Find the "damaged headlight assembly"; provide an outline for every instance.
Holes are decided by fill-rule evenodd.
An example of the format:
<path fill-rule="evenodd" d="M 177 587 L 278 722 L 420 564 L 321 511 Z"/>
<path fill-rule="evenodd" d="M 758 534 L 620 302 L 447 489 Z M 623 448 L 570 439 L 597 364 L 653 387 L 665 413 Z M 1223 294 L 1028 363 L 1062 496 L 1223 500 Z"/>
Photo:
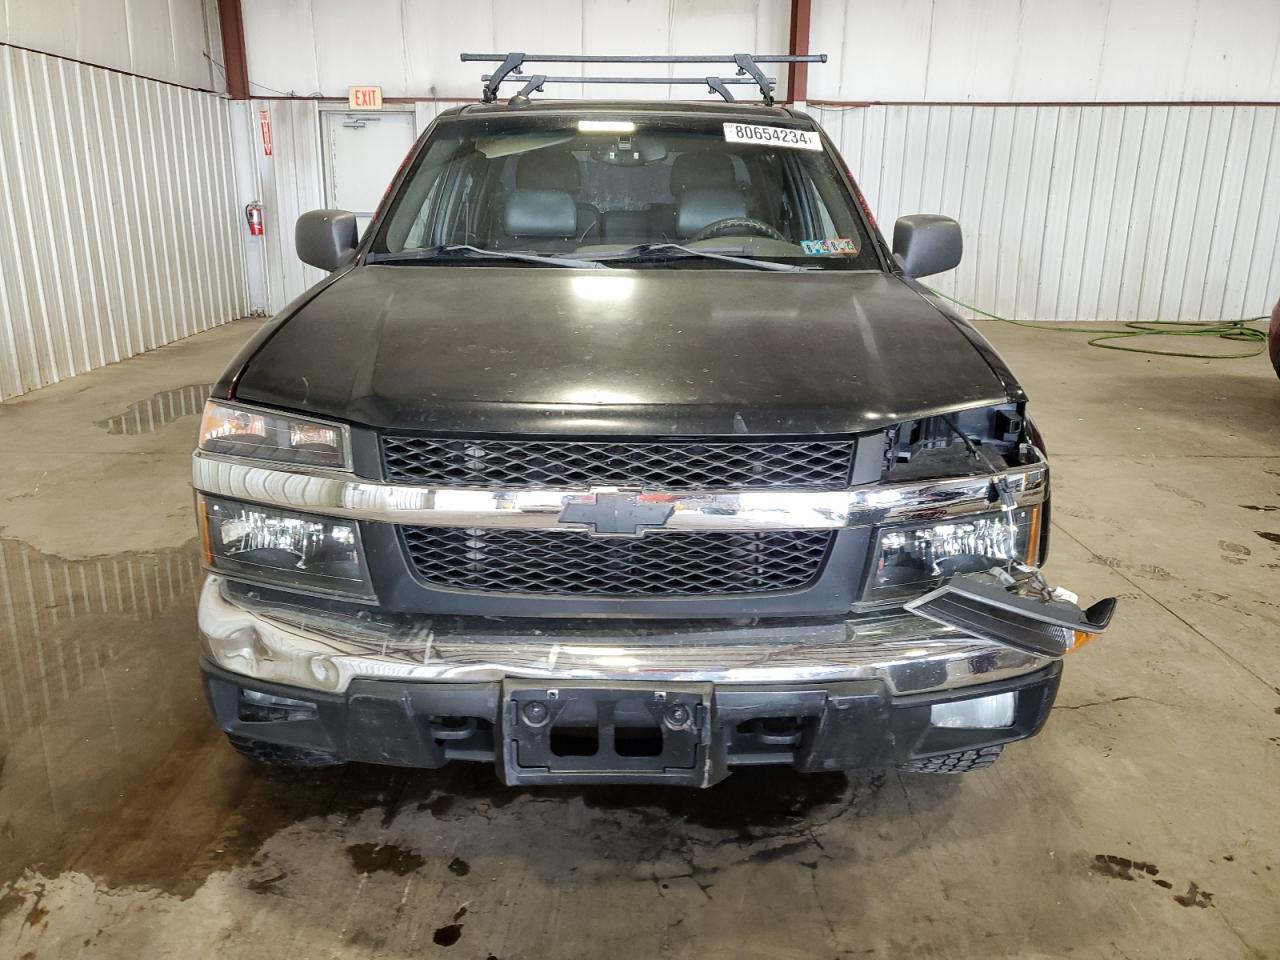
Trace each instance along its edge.
<path fill-rule="evenodd" d="M 1116 605 L 1116 598 L 1103 598 L 1084 611 L 1078 606 L 1075 595 L 1061 588 L 1050 588 L 1036 568 L 1019 563 L 1005 570 L 996 566 L 983 573 L 965 573 L 953 577 L 937 589 L 904 605 L 906 609 L 920 616 L 1020 650 L 1050 659 L 1059 658 L 1088 642 L 1108 627 Z"/>
<path fill-rule="evenodd" d="M 950 518 L 928 523 L 880 527 L 874 539 L 870 566 L 858 606 L 869 609 L 900 603 L 910 612 L 972 635 L 1044 658 L 1059 659 L 1105 630 L 1115 609 L 1115 598 L 1105 598 L 1084 611 L 1070 592 L 1049 587 L 1040 572 L 1047 502 L 1020 505 L 998 460 L 989 453 L 995 442 L 982 443 L 989 430 L 976 441 L 950 417 L 940 417 L 932 447 L 914 438 L 907 449 L 911 456 L 959 457 L 971 468 L 986 468 L 991 477 L 991 511 L 974 516 Z M 917 423 L 911 436 L 925 432 Z"/>
<path fill-rule="evenodd" d="M 874 604 L 892 602 L 918 597 L 921 593 L 936 587 L 953 575 L 985 571 L 996 563 L 1034 563 L 1039 555 L 1041 505 L 1028 507 L 923 525 L 881 528 L 876 539 L 871 570 L 862 597 L 863 603 Z"/>
<path fill-rule="evenodd" d="M 1040 553 L 1041 504 L 925 525 L 882 528 L 877 536 L 863 601 L 869 605 L 907 601 L 902 605 L 910 612 L 976 636 L 1045 658 L 1058 659 L 1106 630 L 1115 607 L 1115 598 L 1104 599 L 1083 611 L 1077 604 L 1077 598 L 1066 590 L 1050 588 L 1035 565 Z"/>

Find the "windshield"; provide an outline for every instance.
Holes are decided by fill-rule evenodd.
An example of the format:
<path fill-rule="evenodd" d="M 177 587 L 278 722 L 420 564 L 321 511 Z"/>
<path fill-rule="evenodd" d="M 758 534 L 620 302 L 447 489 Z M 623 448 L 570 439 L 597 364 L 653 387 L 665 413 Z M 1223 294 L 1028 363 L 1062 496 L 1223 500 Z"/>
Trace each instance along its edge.
<path fill-rule="evenodd" d="M 369 261 L 458 264 L 461 247 L 473 263 L 536 264 L 542 257 L 599 261 L 611 265 L 733 269 L 748 260 L 822 269 L 881 269 L 840 172 L 814 132 L 797 124 L 725 122 L 713 117 L 609 117 L 593 116 L 467 117 L 441 121 L 394 199 L 371 247 Z"/>

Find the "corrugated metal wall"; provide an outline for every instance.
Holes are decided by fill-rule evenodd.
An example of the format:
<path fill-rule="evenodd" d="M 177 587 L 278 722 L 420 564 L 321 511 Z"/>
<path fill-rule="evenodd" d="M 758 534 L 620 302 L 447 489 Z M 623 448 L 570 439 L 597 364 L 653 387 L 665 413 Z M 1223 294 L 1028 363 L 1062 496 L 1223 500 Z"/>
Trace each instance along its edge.
<path fill-rule="evenodd" d="M 0 0 L 0 42 L 200 89 L 225 90 L 216 0 L 15 0 Z"/>
<path fill-rule="evenodd" d="M 301 214 L 324 206 L 324 171 L 321 156 L 319 102 L 308 100 L 252 101 L 247 123 L 252 127 L 250 140 L 255 156 L 255 175 L 264 210 L 264 230 L 262 251 L 266 264 L 267 311 L 273 314 L 324 276 L 323 272 L 302 263 L 295 254 L 294 235 L 296 220 Z M 271 125 L 272 156 L 264 155 L 259 127 L 261 111 L 266 111 Z"/>
<path fill-rule="evenodd" d="M 944 291 L 992 312 L 1024 319 L 1105 320 L 1236 318 L 1269 312 L 1280 285 L 1280 107 L 953 106 L 809 107 L 842 151 L 889 240 L 896 217 L 920 211 L 954 216 L 963 227 L 967 252 L 959 270 L 928 281 Z M 323 275 L 298 261 L 292 247 L 293 223 L 301 212 L 324 205 L 318 101 L 258 101 L 253 109 L 267 109 L 273 121 L 274 157 L 258 159 L 267 220 L 267 256 L 271 311 L 277 311 Z M 417 103 L 419 132 L 450 104 Z"/>
<path fill-rule="evenodd" d="M 893 0 L 812 0 L 811 50 L 832 55 L 829 64 L 811 69 L 808 95 L 812 99 L 867 101 L 1249 101 L 1280 100 L 1280 4 L 1274 0 Z"/>
<path fill-rule="evenodd" d="M 1024 319 L 1107 320 L 1182 320 L 1233 318 L 1267 313 L 1280 288 L 1280 106 L 1280 4 L 1273 0 L 899 0 L 814 0 L 810 49 L 831 54 L 830 63 L 810 69 L 809 98 L 900 103 L 809 108 L 840 147 L 888 237 L 897 215 L 932 211 L 956 217 L 965 231 L 966 253 L 959 270 L 930 280 L 936 287 L 987 310 Z M 1241 101 L 1234 107 L 1210 103 L 1122 106 L 1089 101 Z"/>
<path fill-rule="evenodd" d="M 459 62 L 458 53 L 520 50 L 547 53 L 668 54 L 704 54 L 708 52 L 785 52 L 788 38 L 790 0 L 469 0 L 464 4 L 402 0 L 363 0 L 357 7 L 343 0 L 275 0 L 243 4 L 249 75 L 253 94 L 343 98 L 351 84 L 380 84 L 386 97 L 472 97 L 479 91 L 480 64 Z M 667 97 L 665 85 L 589 88 L 586 96 Z M 633 75 L 671 76 L 666 65 L 631 65 Z M 561 64 L 556 74 L 583 75 L 582 65 Z M 580 86 L 558 87 L 560 96 L 583 96 Z M 683 89 L 678 96 L 703 96 L 706 88 Z M 785 69 L 778 78 L 785 93 Z"/>
<path fill-rule="evenodd" d="M 1280 100 L 1280 4 L 1273 0 L 893 0 L 813 0 L 810 47 L 832 59 L 808 71 L 810 99 L 925 101 Z M 258 95 L 343 96 L 349 84 L 380 84 L 388 97 L 474 97 L 481 69 L 458 61 L 461 50 L 618 54 L 786 52 L 790 0 L 471 0 L 464 6 L 406 0 L 366 0 L 356 9 L 345 0 L 273 0 L 244 4 L 245 32 L 252 90 Z M 666 96 L 665 87 L 587 91 L 587 95 Z M 558 73 L 576 73 L 578 66 L 564 65 Z M 580 90 L 566 86 L 564 96 L 580 96 Z"/>
<path fill-rule="evenodd" d="M 294 246 L 294 227 L 299 214 L 325 206 L 324 183 L 325 172 L 321 141 L 321 110 L 346 110 L 347 104 L 341 101 L 285 100 L 252 100 L 246 122 L 250 128 L 249 141 L 254 152 L 257 193 L 264 205 L 264 231 L 262 255 L 266 263 L 267 310 L 274 314 L 323 277 L 325 273 L 299 262 Z M 421 134 L 441 112 L 455 105 L 445 102 L 418 102 L 412 106 L 415 116 L 416 131 Z M 259 126 L 261 111 L 267 111 L 272 131 L 272 157 L 264 156 Z"/>
<path fill-rule="evenodd" d="M 1194 320 L 1252 316 L 1269 312 L 1280 288 L 1280 108 L 1240 106 L 1028 106 L 1008 107 L 928 105 L 810 109 L 839 146 L 888 238 L 898 215 L 923 212 L 954 216 L 964 228 L 966 255 L 959 269 L 929 281 L 945 292 L 1002 315 L 1028 319 Z"/>
<path fill-rule="evenodd" d="M 0 229 L 9 240 L 0 246 L 0 399 L 10 397 L 196 333 L 248 313 L 226 101 L 216 96 L 0 45 Z"/>
<path fill-rule="evenodd" d="M 840 146 L 887 232 L 901 212 L 941 212 L 961 220 L 968 249 L 959 271 L 934 279 L 939 287 L 981 307 L 1025 319 L 1219 319 L 1268 311 L 1280 287 L 1280 108 L 1243 102 L 1280 100 L 1280 4 L 1274 0 L 931 0 L 814 0 L 810 48 L 832 57 L 809 71 L 810 99 L 905 101 L 902 105 L 809 108 Z M 459 18 L 393 0 L 372 1 L 355 21 L 340 0 L 282 0 L 245 7 L 250 74 L 256 90 L 339 97 L 348 83 L 381 83 L 387 96 L 473 96 L 482 69 L 455 59 L 460 49 L 548 49 L 588 53 L 721 51 L 737 46 L 782 49 L 790 4 L 776 0 L 555 0 L 554 5 L 478 0 Z M 267 267 L 274 311 L 321 275 L 297 262 L 292 250 L 293 218 L 324 200 L 318 101 L 262 101 L 277 129 L 274 161 L 258 160 L 271 229 Z M 1239 105 L 1111 106 L 1089 100 L 1240 100 Z M 588 95 L 663 96 L 662 89 L 588 91 Z M 441 106 L 421 101 L 417 106 L 420 131 Z M 1005 101 L 1062 101 L 1060 105 L 993 105 Z"/>

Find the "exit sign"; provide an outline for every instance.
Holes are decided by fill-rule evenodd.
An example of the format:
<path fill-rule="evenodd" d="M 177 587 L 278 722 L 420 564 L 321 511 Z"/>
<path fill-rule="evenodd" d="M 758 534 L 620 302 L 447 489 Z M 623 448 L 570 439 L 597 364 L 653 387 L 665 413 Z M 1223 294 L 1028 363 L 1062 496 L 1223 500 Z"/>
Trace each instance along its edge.
<path fill-rule="evenodd" d="M 349 91 L 349 107 L 353 110 L 382 110 L 383 104 L 381 86 L 350 86 Z"/>

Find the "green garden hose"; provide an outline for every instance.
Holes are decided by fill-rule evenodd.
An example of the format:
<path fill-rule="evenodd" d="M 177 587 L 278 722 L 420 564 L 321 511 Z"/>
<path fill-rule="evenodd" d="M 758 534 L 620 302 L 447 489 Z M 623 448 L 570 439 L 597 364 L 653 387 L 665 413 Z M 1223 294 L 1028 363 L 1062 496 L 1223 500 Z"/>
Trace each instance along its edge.
<path fill-rule="evenodd" d="M 1111 329 L 1102 331 L 1062 326 L 1054 322 L 1030 322 L 1006 318 L 986 311 L 922 284 L 930 293 L 989 319 L 1044 332 L 1073 333 L 1091 335 L 1088 344 L 1099 348 L 1159 356 L 1204 359 L 1242 359 L 1257 356 L 1267 349 L 1267 335 L 1264 331 L 1247 326 L 1250 322 L 1268 319 L 1264 316 L 1207 323 L 1189 323 L 1170 321 L 1143 321 L 1125 322 L 1121 330 Z M 1212 337 L 1217 339 L 1257 344 L 1250 352 L 1217 353 L 1203 353 L 1154 349 L 1110 343 L 1103 341 L 1126 340 L 1146 336 Z"/>

